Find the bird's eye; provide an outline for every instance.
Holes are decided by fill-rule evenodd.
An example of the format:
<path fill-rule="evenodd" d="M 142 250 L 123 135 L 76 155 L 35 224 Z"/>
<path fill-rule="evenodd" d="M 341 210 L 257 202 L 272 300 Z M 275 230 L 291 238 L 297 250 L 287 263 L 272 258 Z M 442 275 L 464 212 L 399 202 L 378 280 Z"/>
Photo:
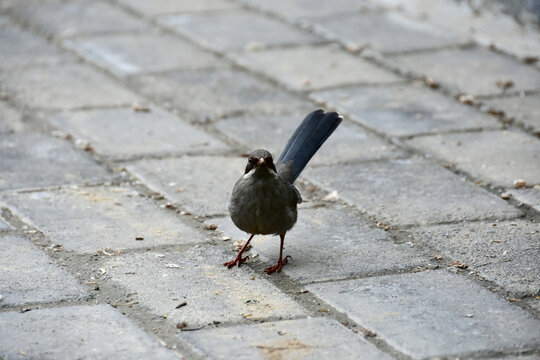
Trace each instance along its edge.
<path fill-rule="evenodd" d="M 274 162 L 273 161 L 273 160 L 272 156 L 269 156 L 265 157 L 265 162 L 270 163 Z"/>
<path fill-rule="evenodd" d="M 253 158 L 250 158 L 249 162 L 252 164 L 257 164 L 259 162 L 259 158 L 255 157 L 251 157 Z"/>

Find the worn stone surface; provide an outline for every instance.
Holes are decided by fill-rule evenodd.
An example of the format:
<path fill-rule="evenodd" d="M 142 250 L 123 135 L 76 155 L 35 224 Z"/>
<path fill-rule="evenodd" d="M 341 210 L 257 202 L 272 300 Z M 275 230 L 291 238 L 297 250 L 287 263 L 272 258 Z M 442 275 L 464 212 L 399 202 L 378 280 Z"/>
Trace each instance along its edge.
<path fill-rule="evenodd" d="M 482 102 L 491 108 L 502 111 L 504 111 L 505 115 L 510 118 L 522 123 L 533 130 L 537 135 L 540 134 L 540 108 L 538 105 L 540 102 L 540 95 L 536 94 L 531 94 L 523 97 L 519 96 L 502 98 L 482 99 Z"/>
<path fill-rule="evenodd" d="M 205 52 L 186 42 L 167 34 L 156 32 L 150 32 L 143 34 L 127 34 L 109 35 L 97 37 L 75 39 L 67 41 L 66 45 L 74 50 L 86 59 L 113 72 L 119 76 L 136 75 L 141 73 L 182 69 L 198 69 L 214 67 L 218 64 L 216 57 L 209 53 Z"/>
<path fill-rule="evenodd" d="M 28 32 L 21 30 L 14 26 L 0 29 L 0 52 L 2 55 L 2 60 L 0 63 L 0 68 L 5 70 L 32 64 L 57 63 L 72 58 L 66 54 L 62 54 L 60 50 L 43 40 Z"/>
<path fill-rule="evenodd" d="M 235 50 L 241 50 L 252 47 L 263 47 L 281 45 L 294 45 L 321 42 L 319 38 L 288 25 L 265 16 L 244 10 L 235 10 L 237 11 L 191 14 L 173 15 L 161 17 L 160 22 L 201 43 L 222 51 Z"/>
<path fill-rule="evenodd" d="M 347 278 L 353 276 L 363 276 L 383 273 L 391 271 L 400 271 L 409 270 L 419 267 L 430 266 L 428 257 L 408 244 L 395 244 L 382 229 L 370 227 L 363 219 L 354 216 L 341 209 L 330 209 L 323 207 L 312 209 L 299 209 L 297 224 L 286 234 L 284 254 L 292 257 L 282 271 L 297 281 L 302 282 L 322 281 L 326 280 Z M 257 235 L 252 242 L 253 248 L 248 254 L 261 253 L 267 262 L 272 265 L 278 260 L 280 240 L 278 236 L 266 235 Z M 247 240 L 249 235 L 236 228 L 229 217 L 218 219 L 211 219 L 210 222 L 218 225 L 218 229 L 223 231 L 235 240 L 240 239 Z"/>
<path fill-rule="evenodd" d="M 9 207 L 57 243 L 61 244 L 67 250 L 83 253 L 95 253 L 99 248 L 125 249 L 142 248 L 170 244 L 186 244 L 204 241 L 204 237 L 183 223 L 170 211 L 160 208 L 150 199 L 140 196 L 138 192 L 132 189 L 123 187 L 92 187 L 76 189 L 72 188 L 54 191 L 45 191 L 8 195 L 3 196 Z M 140 236 L 143 240 L 136 240 Z"/>
<path fill-rule="evenodd" d="M 525 220 L 516 219 L 512 221 L 494 222 L 478 222 L 462 224 L 453 224 L 416 228 L 406 231 L 412 234 L 414 239 L 437 249 L 450 258 L 467 264 L 469 269 L 478 273 L 478 275 L 503 287 L 516 295 L 535 295 L 540 293 L 540 270 L 537 265 L 540 258 L 540 230 L 538 224 Z"/>
<path fill-rule="evenodd" d="M 19 132 L 23 131 L 26 127 L 22 121 L 22 113 L 14 108 L 10 106 L 4 101 L 0 101 L 0 134 L 7 133 L 15 132 Z"/>
<path fill-rule="evenodd" d="M 2 230 L 11 229 L 11 228 L 5 221 L 0 218 L 0 230 Z"/>
<path fill-rule="evenodd" d="M 128 171 L 140 179 L 154 190 L 164 194 L 168 199 L 178 203 L 182 207 L 197 215 L 228 214 L 227 205 L 232 190 L 235 183 L 244 173 L 246 158 L 241 157 L 235 158 L 217 156 L 215 157 L 183 157 L 171 159 L 153 160 L 143 160 L 125 165 Z"/>
<path fill-rule="evenodd" d="M 384 158 L 392 158 L 398 156 L 403 156 L 403 152 L 393 145 L 385 142 L 355 125 L 344 121 L 310 161 L 309 165 L 333 164 L 346 161 L 374 160 Z M 216 123 L 217 128 L 231 138 L 254 149 L 259 148 L 267 149 L 277 158 L 296 128 L 300 123 L 307 112 L 305 114 L 299 115 L 266 116 L 258 117 L 243 117 L 229 118 Z"/>
<path fill-rule="evenodd" d="M 249 67 L 261 72 L 295 90 L 310 90 L 333 86 L 351 84 L 364 84 L 387 83 L 399 81 L 399 77 L 362 59 L 346 53 L 335 45 L 311 47 L 307 46 L 273 49 L 254 52 L 246 52 L 242 54 L 242 61 Z"/>
<path fill-rule="evenodd" d="M 22 134 L 0 135 L 0 182 L 0 190 L 7 189 L 19 189 L 68 184 L 94 183 L 112 179 L 112 175 L 83 152 L 75 150 L 67 141 L 40 134 L 32 133 L 30 134 Z"/>
<path fill-rule="evenodd" d="M 117 311 L 106 305 L 86 306 L 77 306 L 34 310 L 26 313 L 10 312 L 0 312 L 0 356 L 10 359 L 24 358 L 43 359 L 103 359 L 107 358 L 124 359 L 142 358 L 147 359 L 179 359 L 174 354 L 160 345 L 157 340 L 149 336 Z"/>
<path fill-rule="evenodd" d="M 186 334 L 181 337 L 192 343 L 199 351 L 203 357 L 215 359 L 229 359 L 232 351 L 230 346 L 231 342 L 235 344 L 234 357 L 238 359 L 328 359 L 332 358 L 347 359 L 357 359 L 360 353 L 365 359 L 392 359 L 388 355 L 383 353 L 370 344 L 360 336 L 353 333 L 334 320 L 323 318 L 307 318 L 309 319 L 290 320 L 253 325 L 247 325 L 223 329 L 210 329 Z"/>
<path fill-rule="evenodd" d="M 475 95 L 491 95 L 503 93 L 503 89 L 497 85 L 497 81 L 507 82 L 512 81 L 513 85 L 510 90 L 515 91 L 540 89 L 540 73 L 531 67 L 520 63 L 506 56 L 481 48 L 472 48 L 474 49 L 444 50 L 436 52 L 401 55 L 392 58 L 395 62 L 419 74 L 425 75 L 444 84 L 456 92 L 463 92 Z"/>
<path fill-rule="evenodd" d="M 539 345 L 540 333 L 540 322 L 524 311 L 473 282 L 458 275 L 442 271 L 430 271 L 418 273 L 395 275 L 341 282 L 309 285 L 308 289 L 340 311 L 346 313 L 355 321 L 374 332 L 392 346 L 414 358 L 453 356 L 479 351 L 516 350 L 527 350 Z"/>
<path fill-rule="evenodd" d="M 143 22 L 105 1 L 96 1 L 88 2 L 84 0 L 78 0 L 66 2 L 61 0 L 44 1 L 36 0 L 31 0 L 24 3 L 16 2 L 12 4 L 12 11 L 17 17 L 34 24 L 44 31 L 51 35 L 65 37 L 86 34 L 91 34 L 118 31 L 131 31 L 141 29 L 146 27 Z"/>
<path fill-rule="evenodd" d="M 97 153 L 116 158 L 123 158 L 144 155 L 153 155 L 182 152 L 202 152 L 216 150 L 223 150 L 228 147 L 220 141 L 180 119 L 176 116 L 161 109 L 152 107 L 149 112 L 136 112 L 131 109 L 117 109 L 71 112 L 58 113 L 48 118 L 50 122 L 60 127 L 77 138 L 89 142 Z"/>
<path fill-rule="evenodd" d="M 344 111 L 355 121 L 378 132 L 393 136 L 408 136 L 426 133 L 484 128 L 501 128 L 496 120 L 475 110 L 470 107 L 461 105 L 437 92 L 427 89 L 424 85 L 417 83 L 384 86 L 362 87 L 330 90 L 312 93 L 311 98 L 320 103 L 324 103 Z"/>
<path fill-rule="evenodd" d="M 65 270 L 53 262 L 44 252 L 23 236 L 12 234 L 0 235 L 0 243 L 2 250 L 0 254 L 0 294 L 2 298 L 0 302 L 0 307 L 8 305 L 12 306 L 33 303 L 41 303 L 56 302 L 66 300 L 78 300 L 89 296 L 89 292 L 71 275 Z M 5 343 L 5 333 L 0 335 L 1 343 Z"/>
<path fill-rule="evenodd" d="M 467 42 L 464 38 L 456 34 L 425 23 L 411 20 L 395 12 L 383 12 L 379 10 L 373 10 L 359 13 L 339 14 L 332 16 L 326 15 L 309 20 L 329 35 L 348 43 L 385 53 L 391 53 L 435 48 L 455 45 Z"/>
<path fill-rule="evenodd" d="M 182 72 L 169 73 L 165 75 L 142 76 L 135 79 L 143 93 L 150 97 L 168 102 L 170 106 L 179 110 L 180 117 L 200 120 L 222 116 L 225 114 L 234 113 L 277 114 L 289 113 L 296 108 L 306 106 L 304 102 L 247 73 L 230 69 L 224 69 L 217 71 Z"/>
<path fill-rule="evenodd" d="M 309 168 L 305 170 L 304 177 L 329 190 L 336 190 L 343 199 L 374 216 L 376 220 L 393 225 L 437 223 L 470 219 L 495 218 L 511 218 L 521 215 L 518 210 L 508 205 L 500 198 L 475 186 L 447 170 L 424 160 L 414 158 L 406 160 L 394 160 L 356 165 L 333 166 L 317 168 Z"/>
<path fill-rule="evenodd" d="M 83 107 L 102 106 L 109 106 L 125 104 L 130 104 L 135 101 L 139 101 L 140 97 L 93 69 L 77 64 L 65 64 L 45 67 L 37 66 L 1 73 L 0 80 L 5 91 L 12 93 L 14 98 L 30 107 L 46 109 L 74 109 Z"/>
<path fill-rule="evenodd" d="M 148 252 L 111 257 L 101 265 L 108 271 L 108 283 L 123 287 L 125 293 L 137 293 L 133 298 L 157 316 L 164 316 L 174 323 L 185 322 L 189 328 L 212 325 L 216 322 L 248 322 L 269 319 L 292 318 L 305 315 L 305 310 L 273 285 L 258 274 L 245 267 L 229 269 L 221 265 L 232 257 L 233 253 L 227 253 L 215 246 L 188 249 L 184 252 Z M 185 300 L 186 306 L 178 307 Z"/>
<path fill-rule="evenodd" d="M 225 0 L 200 0 L 196 1 L 188 0 L 155 0 L 151 1 L 143 0 L 120 0 L 119 2 L 134 9 L 144 15 L 158 15 L 170 13 L 199 12 L 198 11 L 226 10 L 239 7 L 239 5 Z"/>
<path fill-rule="evenodd" d="M 509 191 L 512 196 L 517 200 L 528 205 L 540 213 L 540 187 L 534 187 L 536 188 L 518 189 L 513 189 Z"/>
<path fill-rule="evenodd" d="M 540 140 L 521 132 L 503 131 L 489 132 L 454 134 L 438 136 L 428 136 L 409 140 L 408 144 L 453 164 L 459 169 L 464 171 L 476 178 L 488 183 L 500 186 L 513 187 L 514 180 L 523 179 L 530 185 L 540 184 L 540 166 L 536 166 L 540 161 Z"/>

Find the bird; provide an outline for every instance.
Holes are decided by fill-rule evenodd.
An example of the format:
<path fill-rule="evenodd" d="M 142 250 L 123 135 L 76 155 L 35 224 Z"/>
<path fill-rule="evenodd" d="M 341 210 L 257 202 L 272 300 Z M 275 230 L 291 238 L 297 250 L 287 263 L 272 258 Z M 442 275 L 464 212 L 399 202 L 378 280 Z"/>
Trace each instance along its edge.
<path fill-rule="evenodd" d="M 255 235 L 266 235 L 271 234 L 280 236 L 280 245 L 279 258 L 276 264 L 263 270 L 268 274 L 281 271 L 283 265 L 287 263 L 290 256 L 283 257 L 285 234 L 293 227 L 297 220 L 297 205 L 303 201 L 299 191 L 293 184 L 312 157 L 343 120 L 342 116 L 336 112 L 325 112 L 321 108 L 308 114 L 295 131 L 287 143 L 276 163 L 268 150 L 258 149 L 249 154 L 248 160 L 244 173 L 234 185 L 228 207 L 230 216 L 234 224 L 241 230 L 249 234 L 249 238 L 232 261 L 224 263 L 229 269 L 236 265 L 241 266 L 249 257 L 243 257 L 244 252 Z"/>

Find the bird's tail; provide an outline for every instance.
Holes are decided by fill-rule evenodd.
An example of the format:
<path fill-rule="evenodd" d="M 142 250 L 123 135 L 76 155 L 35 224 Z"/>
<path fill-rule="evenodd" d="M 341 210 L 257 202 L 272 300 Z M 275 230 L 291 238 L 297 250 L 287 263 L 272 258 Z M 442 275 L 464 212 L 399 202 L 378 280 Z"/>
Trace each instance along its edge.
<path fill-rule="evenodd" d="M 320 109 L 307 115 L 306 117 L 296 130 L 286 145 L 279 158 L 277 164 L 278 170 L 280 175 L 292 184 L 300 174 L 309 161 L 325 141 L 334 131 L 343 119 L 341 115 L 336 112 L 330 112 L 326 113 Z"/>

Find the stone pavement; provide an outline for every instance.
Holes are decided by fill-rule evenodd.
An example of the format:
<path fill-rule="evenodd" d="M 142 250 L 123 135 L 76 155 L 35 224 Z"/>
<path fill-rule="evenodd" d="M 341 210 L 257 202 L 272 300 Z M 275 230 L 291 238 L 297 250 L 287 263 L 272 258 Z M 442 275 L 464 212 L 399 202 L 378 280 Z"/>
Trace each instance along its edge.
<path fill-rule="evenodd" d="M 408 359 L 536 359 L 540 354 L 540 34 L 531 24 L 520 25 L 510 17 L 450 0 L 150 0 L 0 0 L 0 359 L 8 359 Z M 297 183 L 304 198 L 297 225 L 287 236 L 285 253 L 293 257 L 281 274 L 265 275 L 261 270 L 275 262 L 279 245 L 277 237 L 257 236 L 247 265 L 229 270 L 220 265 L 234 256 L 235 241 L 247 238 L 228 219 L 226 203 L 234 183 L 243 171 L 246 152 L 262 146 L 277 155 L 304 115 L 319 107 L 342 112 L 345 121 L 315 157 Z"/>

